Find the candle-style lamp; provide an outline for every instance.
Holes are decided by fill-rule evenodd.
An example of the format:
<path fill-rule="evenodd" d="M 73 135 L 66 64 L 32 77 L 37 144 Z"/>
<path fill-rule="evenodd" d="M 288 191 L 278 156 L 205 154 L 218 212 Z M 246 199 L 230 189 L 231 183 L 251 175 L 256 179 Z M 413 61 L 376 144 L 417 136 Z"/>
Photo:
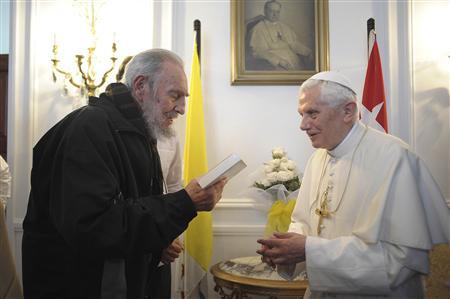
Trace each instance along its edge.
<path fill-rule="evenodd" d="M 63 69 L 59 65 L 60 61 L 58 58 L 58 53 L 59 47 L 56 42 L 56 33 L 54 37 L 52 65 L 52 69 L 53 81 L 56 82 L 58 73 L 63 75 L 65 80 L 80 90 L 80 92 L 83 96 L 87 94 L 87 96 L 95 96 L 97 91 L 106 81 L 109 75 L 113 71 L 117 59 L 116 55 L 117 47 L 115 39 L 115 34 L 114 32 L 112 46 L 111 48 L 112 54 L 110 58 L 111 62 L 110 68 L 106 70 L 101 78 L 100 82 L 96 83 L 96 73 L 93 62 L 94 54 L 96 50 L 96 34 L 94 1 L 92 0 L 91 3 L 91 15 L 88 19 L 89 23 L 91 40 L 87 50 L 87 56 L 80 54 L 75 55 L 78 72 L 81 78 L 80 82 L 76 82 L 73 74 Z M 67 87 L 65 87 L 65 94 L 68 92 Z"/>

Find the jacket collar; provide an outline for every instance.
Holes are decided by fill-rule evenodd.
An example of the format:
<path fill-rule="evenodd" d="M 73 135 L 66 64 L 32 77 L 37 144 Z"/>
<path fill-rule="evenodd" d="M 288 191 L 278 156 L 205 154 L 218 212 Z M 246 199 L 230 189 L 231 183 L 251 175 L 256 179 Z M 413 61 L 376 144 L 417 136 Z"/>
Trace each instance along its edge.
<path fill-rule="evenodd" d="M 136 131 L 145 136 L 150 140 L 153 141 L 148 131 L 147 125 L 144 119 L 142 109 L 133 97 L 127 86 L 121 83 L 112 83 L 106 87 L 105 92 L 100 95 L 99 98 L 91 97 L 89 100 L 89 105 L 100 106 L 109 106 L 113 105 L 122 117 L 114 117 L 113 121 L 119 130 L 127 130 Z M 110 108 L 107 113 L 113 113 Z"/>

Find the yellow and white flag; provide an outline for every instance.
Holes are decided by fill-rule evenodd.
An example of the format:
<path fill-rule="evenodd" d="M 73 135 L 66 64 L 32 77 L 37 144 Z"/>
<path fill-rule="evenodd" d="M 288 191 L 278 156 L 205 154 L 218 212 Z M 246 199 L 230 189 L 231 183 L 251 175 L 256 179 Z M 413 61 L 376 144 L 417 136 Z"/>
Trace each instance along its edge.
<path fill-rule="evenodd" d="M 186 130 L 184 152 L 184 164 L 183 179 L 186 185 L 193 179 L 199 177 L 208 171 L 207 160 L 203 105 L 202 88 L 200 74 L 200 65 L 197 50 L 197 45 L 194 40 L 194 47 L 190 83 L 190 95 L 188 101 Z M 182 298 L 197 298 L 200 296 L 192 294 L 194 290 L 200 290 L 199 285 L 201 281 L 205 278 L 210 264 L 212 253 L 212 217 L 210 212 L 199 212 L 197 216 L 190 224 L 184 235 L 184 243 L 185 247 L 184 258 L 184 273 Z M 207 293 L 202 295 L 207 297 Z"/>

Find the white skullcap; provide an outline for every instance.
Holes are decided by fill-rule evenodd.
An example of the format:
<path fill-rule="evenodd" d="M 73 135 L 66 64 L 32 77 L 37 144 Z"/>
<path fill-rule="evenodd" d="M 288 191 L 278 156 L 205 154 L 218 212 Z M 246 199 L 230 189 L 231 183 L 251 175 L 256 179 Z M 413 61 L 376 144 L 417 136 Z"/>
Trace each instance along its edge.
<path fill-rule="evenodd" d="M 333 71 L 323 71 L 325 72 L 320 72 L 316 74 L 309 78 L 310 79 L 328 81 L 336 83 L 345 87 L 349 89 L 354 93 L 356 94 L 355 90 L 352 86 L 349 79 L 345 76 L 339 72 Z"/>

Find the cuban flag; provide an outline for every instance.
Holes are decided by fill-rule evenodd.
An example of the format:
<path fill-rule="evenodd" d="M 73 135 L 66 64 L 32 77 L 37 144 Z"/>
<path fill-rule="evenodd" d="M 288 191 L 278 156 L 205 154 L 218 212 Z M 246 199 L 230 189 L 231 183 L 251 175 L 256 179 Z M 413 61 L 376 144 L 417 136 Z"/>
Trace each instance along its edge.
<path fill-rule="evenodd" d="M 381 131 L 388 132 L 388 125 L 386 107 L 386 101 L 384 89 L 384 84 L 381 61 L 378 48 L 376 37 L 370 54 L 368 63 L 362 100 L 362 105 L 361 118 L 362 122 Z"/>

